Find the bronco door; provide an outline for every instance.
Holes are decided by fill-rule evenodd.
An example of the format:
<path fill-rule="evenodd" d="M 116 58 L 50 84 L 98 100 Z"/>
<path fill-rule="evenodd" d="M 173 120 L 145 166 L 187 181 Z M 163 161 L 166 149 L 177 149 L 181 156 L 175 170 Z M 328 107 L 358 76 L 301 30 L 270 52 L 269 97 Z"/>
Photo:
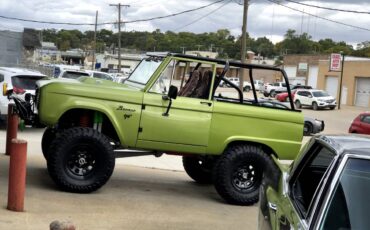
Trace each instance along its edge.
<path fill-rule="evenodd" d="M 174 58 L 162 72 L 157 80 L 150 87 L 144 95 L 143 106 L 137 145 L 145 147 L 151 146 L 154 149 L 158 149 L 170 151 L 180 150 L 184 152 L 205 152 L 205 148 L 208 146 L 209 132 L 212 115 L 213 103 L 210 99 L 210 90 L 214 71 L 211 71 L 215 66 L 208 63 L 194 62 L 190 60 L 179 59 Z M 168 114 L 165 114 L 170 101 L 162 96 L 166 95 L 171 84 L 177 86 L 179 90 L 177 98 L 173 100 Z M 186 82 L 184 78 L 189 78 Z"/>

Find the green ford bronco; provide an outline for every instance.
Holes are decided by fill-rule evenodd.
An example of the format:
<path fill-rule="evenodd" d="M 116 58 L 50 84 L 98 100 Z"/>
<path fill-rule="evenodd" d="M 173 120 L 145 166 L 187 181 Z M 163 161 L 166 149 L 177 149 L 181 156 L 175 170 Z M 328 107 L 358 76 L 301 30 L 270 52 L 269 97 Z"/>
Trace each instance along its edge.
<path fill-rule="evenodd" d="M 198 183 L 213 183 L 218 193 L 230 204 L 249 205 L 258 201 L 259 188 L 264 172 L 273 164 L 272 155 L 279 159 L 294 159 L 301 147 L 304 120 L 301 111 L 295 110 L 291 97 L 288 106 L 266 99 L 262 99 L 252 83 L 252 90 L 247 93 L 241 91 L 238 86 L 227 79 L 243 73 L 251 83 L 256 76 L 269 76 L 275 80 L 285 80 L 289 87 L 286 73 L 279 68 L 177 54 L 169 54 L 157 55 L 153 54 L 142 60 L 127 80 L 122 84 L 109 81 L 85 77 L 69 80 L 44 80 L 37 82 L 36 96 L 25 96 L 26 100 L 15 99 L 19 114 L 28 123 L 47 126 L 42 139 L 42 148 L 50 176 L 61 189 L 69 192 L 86 193 L 97 190 L 108 181 L 114 169 L 116 157 L 171 154 L 182 156 L 186 173 Z M 230 87 L 226 88 L 218 87 L 221 83 Z"/>

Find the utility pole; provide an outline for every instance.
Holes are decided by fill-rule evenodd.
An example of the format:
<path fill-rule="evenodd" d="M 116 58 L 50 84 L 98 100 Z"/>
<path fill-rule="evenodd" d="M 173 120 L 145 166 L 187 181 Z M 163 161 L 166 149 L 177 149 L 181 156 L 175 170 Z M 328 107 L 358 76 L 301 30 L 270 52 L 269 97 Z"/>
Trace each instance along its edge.
<path fill-rule="evenodd" d="M 92 65 L 91 69 L 94 70 L 95 68 L 95 61 L 96 45 L 97 29 L 98 15 L 98 11 L 96 11 L 95 29 L 94 32 L 94 43 L 93 52 Z"/>
<path fill-rule="evenodd" d="M 249 4 L 249 0 L 244 0 L 243 19 L 242 35 L 242 39 L 241 58 L 241 62 L 244 63 L 245 63 L 246 55 L 246 41 L 247 23 L 248 10 Z M 244 70 L 242 70 L 240 75 L 239 76 L 239 88 L 243 91 L 244 74 Z"/>
<path fill-rule="evenodd" d="M 341 68 L 341 74 L 340 79 L 339 90 L 338 105 L 338 110 L 340 110 L 341 104 L 342 87 L 343 75 L 344 70 L 345 56 L 344 51 L 343 53 L 342 51 L 340 52 L 342 57 Z"/>
<path fill-rule="evenodd" d="M 200 47 L 203 45 L 195 45 L 198 47 L 198 51 L 200 51 Z"/>
<path fill-rule="evenodd" d="M 182 50 L 182 54 L 185 54 L 185 48 L 187 47 L 180 47 Z"/>
<path fill-rule="evenodd" d="M 114 6 L 118 7 L 118 72 L 122 71 L 121 70 L 121 7 L 130 7 L 130 5 L 126 5 L 119 3 L 117 4 L 109 4 L 110 6 Z"/>

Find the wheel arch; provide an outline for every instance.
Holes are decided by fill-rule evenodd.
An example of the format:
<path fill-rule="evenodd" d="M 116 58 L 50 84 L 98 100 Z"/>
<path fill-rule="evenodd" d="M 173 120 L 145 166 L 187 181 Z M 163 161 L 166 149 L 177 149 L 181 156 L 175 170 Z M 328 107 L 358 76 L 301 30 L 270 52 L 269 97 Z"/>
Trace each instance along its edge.
<path fill-rule="evenodd" d="M 263 151 L 269 155 L 272 155 L 276 157 L 277 158 L 279 158 L 276 152 L 269 146 L 265 144 L 264 143 L 247 140 L 235 140 L 228 142 L 223 152 L 225 152 L 226 149 L 236 145 L 249 145 L 258 147 L 262 148 Z"/>
<path fill-rule="evenodd" d="M 89 127 L 93 128 L 94 122 L 94 117 L 96 112 L 102 114 L 102 125 L 101 132 L 114 140 L 122 143 L 122 140 L 120 140 L 120 136 L 117 132 L 117 128 L 118 126 L 110 114 L 106 111 L 100 109 L 92 108 L 79 108 L 70 108 L 62 113 L 58 120 L 58 125 L 60 128 L 81 127 Z"/>

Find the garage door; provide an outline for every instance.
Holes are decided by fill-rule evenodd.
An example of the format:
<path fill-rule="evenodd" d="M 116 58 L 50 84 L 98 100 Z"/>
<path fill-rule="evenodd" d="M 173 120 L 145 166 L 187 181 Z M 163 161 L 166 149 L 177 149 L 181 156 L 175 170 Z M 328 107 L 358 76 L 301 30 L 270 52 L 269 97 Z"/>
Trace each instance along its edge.
<path fill-rule="evenodd" d="M 364 107 L 368 107 L 369 103 L 370 91 L 370 78 L 356 78 L 356 88 L 355 105 L 358 106 Z"/>
<path fill-rule="evenodd" d="M 284 69 L 287 74 L 288 78 L 295 78 L 297 73 L 297 67 L 295 66 L 285 66 Z"/>
<path fill-rule="evenodd" d="M 308 80 L 307 85 L 312 86 L 310 87 L 316 88 L 317 86 L 317 82 L 318 70 L 318 66 L 311 66 L 309 67 Z"/>
<path fill-rule="evenodd" d="M 336 98 L 337 96 L 338 82 L 338 78 L 335 76 L 327 76 L 326 79 L 326 86 L 325 90 L 332 96 Z"/>

